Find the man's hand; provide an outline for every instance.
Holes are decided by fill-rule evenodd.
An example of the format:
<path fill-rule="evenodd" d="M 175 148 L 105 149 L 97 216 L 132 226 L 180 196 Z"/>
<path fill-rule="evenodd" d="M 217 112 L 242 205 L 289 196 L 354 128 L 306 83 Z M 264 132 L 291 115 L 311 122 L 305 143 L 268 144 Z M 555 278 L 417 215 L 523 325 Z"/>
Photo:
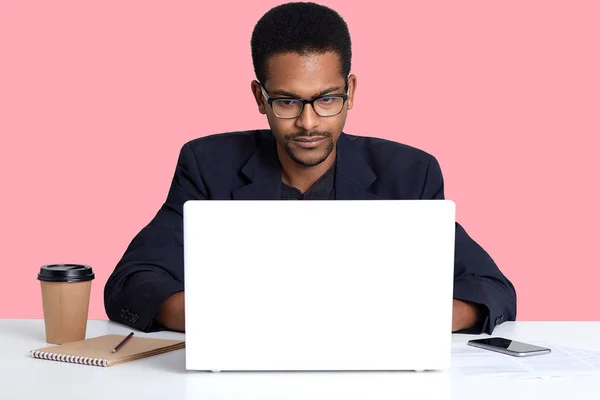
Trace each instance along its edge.
<path fill-rule="evenodd" d="M 454 299 L 453 302 L 452 328 L 452 332 L 460 331 L 461 330 L 471 328 L 476 325 L 479 321 L 481 317 L 480 311 L 478 307 L 472 303 L 465 302 L 460 300 Z"/>
<path fill-rule="evenodd" d="M 185 330 L 184 296 L 184 292 L 178 292 L 167 298 L 167 299 L 163 304 L 156 316 L 156 321 L 168 329 L 176 331 L 184 332 Z"/>

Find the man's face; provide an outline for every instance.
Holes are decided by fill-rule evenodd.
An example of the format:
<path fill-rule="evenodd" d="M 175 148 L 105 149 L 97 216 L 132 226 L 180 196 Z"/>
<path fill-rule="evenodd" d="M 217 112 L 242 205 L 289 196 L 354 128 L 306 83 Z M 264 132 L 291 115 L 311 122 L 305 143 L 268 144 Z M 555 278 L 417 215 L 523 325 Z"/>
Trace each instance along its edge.
<path fill-rule="evenodd" d="M 314 104 L 315 108 L 306 104 L 298 117 L 285 119 L 277 116 L 276 112 L 280 115 L 289 114 L 294 103 L 285 100 L 277 105 L 270 106 L 265 98 L 258 82 L 254 81 L 252 87 L 260 112 L 266 115 L 278 145 L 280 156 L 288 157 L 296 163 L 306 167 L 316 166 L 330 157 L 344 126 L 348 110 L 352 108 L 356 79 L 352 74 L 348 80 L 348 100 L 344 103 L 340 113 L 333 116 L 321 116 L 315 110 L 324 115 L 331 114 L 328 110 L 337 111 L 335 103 L 343 99 L 333 97 L 327 98 L 327 95 L 346 94 L 346 78 L 340 74 L 340 60 L 336 52 L 301 55 L 297 53 L 288 53 L 275 55 L 269 58 L 266 82 L 262 82 L 268 98 L 299 99 L 311 100 L 320 97 L 326 97 Z"/>

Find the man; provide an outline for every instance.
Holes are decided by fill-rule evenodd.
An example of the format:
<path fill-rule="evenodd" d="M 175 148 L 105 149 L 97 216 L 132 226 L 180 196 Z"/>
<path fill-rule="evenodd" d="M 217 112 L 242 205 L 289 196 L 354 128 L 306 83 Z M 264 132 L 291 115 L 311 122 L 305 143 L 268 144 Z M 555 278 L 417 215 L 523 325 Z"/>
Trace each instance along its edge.
<path fill-rule="evenodd" d="M 315 199 L 444 199 L 444 186 L 440 166 L 434 157 L 420 150 L 387 140 L 349 135 L 342 132 L 348 112 L 353 107 L 358 79 L 351 73 L 351 41 L 346 23 L 334 10 L 311 3 L 290 3 L 273 8 L 262 17 L 255 27 L 251 40 L 252 56 L 257 80 L 250 85 L 260 113 L 265 114 L 271 129 L 213 135 L 191 141 L 182 147 L 167 199 L 151 222 L 135 236 L 105 286 L 105 307 L 109 318 L 144 331 L 167 329 L 185 331 L 183 284 L 182 210 L 184 202 L 191 199 L 274 199 L 310 200 Z M 501 272 L 490 257 L 457 222 L 456 229 L 454 300 L 452 331 L 468 333 L 491 332 L 500 322 L 516 319 L 516 295 L 513 285 Z"/>

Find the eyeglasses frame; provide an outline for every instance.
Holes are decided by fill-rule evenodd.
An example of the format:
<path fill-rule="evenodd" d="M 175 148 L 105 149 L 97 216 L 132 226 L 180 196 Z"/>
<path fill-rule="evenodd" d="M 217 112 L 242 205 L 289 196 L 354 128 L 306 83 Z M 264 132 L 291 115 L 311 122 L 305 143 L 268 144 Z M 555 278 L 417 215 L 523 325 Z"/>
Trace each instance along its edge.
<path fill-rule="evenodd" d="M 266 90 L 261 82 L 258 82 L 260 86 L 263 95 L 265 99 L 273 111 L 275 116 L 281 119 L 294 119 L 299 117 L 303 112 L 306 104 L 310 104 L 316 114 L 321 117 L 331 117 L 339 115 L 343 110 L 344 105 L 348 99 L 349 91 L 349 83 L 347 78 L 346 81 L 346 94 L 328 94 L 324 95 L 311 99 L 306 99 L 287 97 L 271 97 L 267 94 Z M 273 108 L 272 103 L 277 100 L 290 100 L 299 101 L 302 103 L 302 107 L 297 115 L 292 117 L 283 117 L 278 115 Z M 314 107 L 314 102 L 324 98 L 332 98 L 330 97 L 342 98 L 343 102 L 340 111 L 335 114 L 327 115 L 322 115 L 317 112 Z"/>

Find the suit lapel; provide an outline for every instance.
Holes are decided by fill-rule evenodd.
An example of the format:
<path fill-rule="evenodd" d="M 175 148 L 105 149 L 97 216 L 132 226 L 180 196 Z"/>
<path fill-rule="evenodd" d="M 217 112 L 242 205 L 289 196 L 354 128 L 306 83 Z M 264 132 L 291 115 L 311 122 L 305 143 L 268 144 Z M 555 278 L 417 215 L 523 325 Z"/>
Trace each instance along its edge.
<path fill-rule="evenodd" d="M 356 145 L 354 137 L 350 137 L 342 133 L 337 143 L 336 167 L 335 196 L 336 200 L 373 200 L 379 198 L 368 189 L 376 179 L 375 175 L 367 161 L 361 147 Z"/>
<path fill-rule="evenodd" d="M 241 171 L 244 176 L 251 182 L 247 185 L 233 191 L 232 196 L 234 200 L 275 200 L 280 198 L 281 188 L 281 168 L 277 154 L 275 141 L 273 137 L 264 141 L 244 166 Z"/>
<path fill-rule="evenodd" d="M 276 200 L 281 198 L 281 177 L 277 175 L 273 175 L 259 180 L 248 185 L 233 191 L 233 200 Z"/>
<path fill-rule="evenodd" d="M 369 191 L 359 186 L 344 176 L 336 173 L 335 192 L 335 200 L 375 200 L 379 198 L 376 195 Z"/>

